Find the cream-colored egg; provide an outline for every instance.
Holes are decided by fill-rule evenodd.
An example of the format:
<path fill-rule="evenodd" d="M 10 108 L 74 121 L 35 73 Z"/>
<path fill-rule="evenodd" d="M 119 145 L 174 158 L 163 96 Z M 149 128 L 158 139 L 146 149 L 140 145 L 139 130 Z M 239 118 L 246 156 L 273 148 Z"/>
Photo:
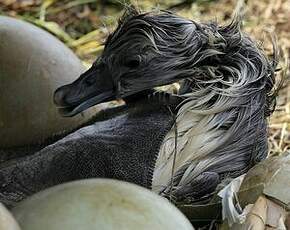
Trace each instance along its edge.
<path fill-rule="evenodd" d="M 12 212 L 23 230 L 70 230 L 74 229 L 85 230 L 152 230 L 192 230 L 193 228 L 190 223 L 180 211 L 167 200 L 142 187 L 132 184 L 115 180 L 105 179 L 87 179 L 68 183 L 56 186 L 40 192 L 25 200 L 13 209 Z"/>
<path fill-rule="evenodd" d="M 0 230 L 20 230 L 20 228 L 18 224 L 14 218 L 11 214 L 6 208 L 3 204 L 0 203 Z"/>
<path fill-rule="evenodd" d="M 64 118 L 60 116 L 53 102 L 53 94 L 55 89 L 62 85 L 67 84 L 75 80 L 85 70 L 79 59 L 63 43 L 47 32 L 31 24 L 10 17 L 0 16 L 0 148 L 7 147 L 20 146 L 38 143 L 54 134 L 77 127 L 81 124 L 89 119 L 94 112 L 94 108 L 73 118 Z"/>

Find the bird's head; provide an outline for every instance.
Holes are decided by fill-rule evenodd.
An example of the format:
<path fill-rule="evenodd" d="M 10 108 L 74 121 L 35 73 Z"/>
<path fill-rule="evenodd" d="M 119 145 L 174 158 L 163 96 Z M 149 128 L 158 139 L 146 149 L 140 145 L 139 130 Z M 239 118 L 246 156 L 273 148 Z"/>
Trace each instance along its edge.
<path fill-rule="evenodd" d="M 240 32 L 235 23 L 225 27 L 219 27 L 215 24 L 200 24 L 168 12 L 148 13 L 139 13 L 135 10 L 128 10 L 121 19 L 117 28 L 106 40 L 103 53 L 93 64 L 91 68 L 84 73 L 73 83 L 58 88 L 54 95 L 54 100 L 63 116 L 73 116 L 94 105 L 117 99 L 124 99 L 141 92 L 145 92 L 158 86 L 166 85 L 186 79 L 190 79 L 195 82 L 190 86 L 200 90 L 203 86 L 215 88 L 211 86 L 226 88 L 240 76 L 234 76 L 236 69 L 241 67 L 233 55 L 238 54 L 245 46 L 245 55 L 250 56 L 252 51 L 248 48 L 247 42 L 252 45 L 250 40 L 242 39 Z"/>
<path fill-rule="evenodd" d="M 204 37 L 196 23 L 167 12 L 157 13 L 147 13 L 141 14 L 136 11 L 130 10 L 122 17 L 117 28 L 107 39 L 103 53 L 93 64 L 90 69 L 81 75 L 77 80 L 70 84 L 61 87 L 57 89 L 54 95 L 54 100 L 59 109 L 64 116 L 72 116 L 92 106 L 100 103 L 118 99 L 123 99 L 134 94 L 151 89 L 155 87 L 173 83 L 188 77 L 190 74 L 185 67 L 189 61 L 194 61 L 189 58 L 200 50 L 204 42 Z M 190 46 L 190 51 L 186 48 Z"/>

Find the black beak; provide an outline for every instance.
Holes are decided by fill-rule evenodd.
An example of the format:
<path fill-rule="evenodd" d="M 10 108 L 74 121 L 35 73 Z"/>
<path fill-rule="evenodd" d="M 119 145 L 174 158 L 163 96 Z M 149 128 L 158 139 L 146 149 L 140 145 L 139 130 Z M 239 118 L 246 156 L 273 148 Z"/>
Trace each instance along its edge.
<path fill-rule="evenodd" d="M 116 98 L 113 81 L 109 73 L 104 66 L 100 65 L 94 65 L 88 70 L 80 76 L 77 80 L 70 84 L 62 86 L 55 91 L 54 96 L 54 102 L 58 108 L 61 115 L 65 117 L 70 117 L 75 115 L 97 104 L 113 100 Z"/>

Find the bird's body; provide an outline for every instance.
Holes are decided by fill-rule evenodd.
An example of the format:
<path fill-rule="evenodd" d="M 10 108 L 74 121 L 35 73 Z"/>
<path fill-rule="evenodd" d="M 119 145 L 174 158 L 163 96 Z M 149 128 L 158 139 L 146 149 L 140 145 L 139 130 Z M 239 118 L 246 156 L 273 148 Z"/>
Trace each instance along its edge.
<path fill-rule="evenodd" d="M 134 103 L 106 110 L 97 115 L 92 121 L 90 125 L 85 126 L 37 152 L 29 156 L 4 163 L 0 167 L 0 201 L 5 204 L 11 206 L 25 198 L 39 191 L 54 185 L 79 179 L 90 178 L 112 178 L 131 182 L 147 188 L 151 188 L 152 178 L 154 166 L 159 149 L 164 137 L 174 123 L 174 119 L 170 111 L 177 105 L 168 102 L 164 103 L 154 100 L 148 100 L 144 99 Z M 168 109 L 172 106 L 171 110 Z"/>
<path fill-rule="evenodd" d="M 54 144 L 47 147 L 23 161 L 11 162 L 0 167 L 0 200 L 11 204 L 40 189 L 70 180 L 92 177 L 107 177 L 130 181 L 151 188 L 159 194 L 172 197 L 176 202 L 197 202 L 209 198 L 222 180 L 228 177 L 235 177 L 245 172 L 253 165 L 267 156 L 267 116 L 271 113 L 273 98 L 271 94 L 274 83 L 273 75 L 277 60 L 271 62 L 248 36 L 244 35 L 240 30 L 238 20 L 224 27 L 212 23 L 200 24 L 177 16 L 167 12 L 140 14 L 132 11 L 121 22 L 113 34 L 109 36 L 102 56 L 78 80 L 57 90 L 54 99 L 60 110 L 66 116 L 72 116 L 95 104 L 121 98 L 133 104 L 123 110 L 123 114 L 116 121 L 113 114 L 100 123 L 80 129 Z M 182 85 L 177 95 L 167 95 L 156 103 L 156 96 L 150 97 L 152 88 L 177 82 Z"/>

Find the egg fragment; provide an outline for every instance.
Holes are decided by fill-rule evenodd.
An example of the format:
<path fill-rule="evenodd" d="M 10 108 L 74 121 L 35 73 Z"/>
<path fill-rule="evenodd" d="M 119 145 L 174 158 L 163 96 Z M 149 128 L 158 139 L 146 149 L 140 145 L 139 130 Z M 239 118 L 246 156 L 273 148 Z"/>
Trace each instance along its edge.
<path fill-rule="evenodd" d="M 75 80 L 84 71 L 84 67 L 74 53 L 60 41 L 47 32 L 33 25 L 23 21 L 4 16 L 0 16 L 0 120 L 0 148 L 5 148 L 29 145 L 39 143 L 57 133 L 61 133 L 65 130 L 70 130 L 79 126 L 90 118 L 95 112 L 94 108 L 73 118 L 62 118 L 53 102 L 53 94 L 55 89 L 62 85 L 67 84 Z"/>
<path fill-rule="evenodd" d="M 12 212 L 19 223 L 22 230 L 67 230 L 76 229 L 89 230 L 93 229 L 112 230 L 135 230 L 152 229 L 157 230 L 161 229 L 172 230 L 192 230 L 193 228 L 190 223 L 180 211 L 167 200 L 142 187 L 132 184 L 115 180 L 107 179 L 87 179 L 63 184 L 48 189 L 38 193 L 23 201 L 12 210 Z"/>

